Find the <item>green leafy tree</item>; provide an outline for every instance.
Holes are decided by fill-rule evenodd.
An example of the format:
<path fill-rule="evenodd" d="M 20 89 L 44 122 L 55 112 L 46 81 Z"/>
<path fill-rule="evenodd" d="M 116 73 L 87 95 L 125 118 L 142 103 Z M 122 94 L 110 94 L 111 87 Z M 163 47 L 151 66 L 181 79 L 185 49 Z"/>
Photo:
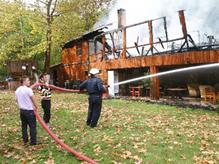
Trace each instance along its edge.
<path fill-rule="evenodd" d="M 44 33 L 44 29 L 40 20 L 39 14 L 35 11 L 26 7 L 25 4 L 20 1 L 11 2 L 5 1 L 0 1 L 0 63 L 4 63 L 9 60 L 27 59 L 34 58 L 38 55 L 42 53 L 43 48 L 45 45 Z M 3 75 L 4 70 L 1 66 L 1 75 Z"/>
<path fill-rule="evenodd" d="M 47 41 L 45 57 L 45 64 L 44 71 L 48 71 L 51 62 L 53 64 L 60 62 L 61 56 L 61 46 L 67 41 L 75 37 L 79 36 L 84 32 L 92 29 L 94 24 L 100 17 L 103 13 L 107 11 L 108 7 L 112 4 L 113 0 L 37 0 L 38 4 L 38 9 L 41 13 L 42 17 L 46 20 L 47 26 L 47 31 L 46 35 Z M 52 53 L 52 58 L 51 56 Z"/>
<path fill-rule="evenodd" d="M 107 10 L 114 0 L 36 0 L 36 3 L 31 5 L 25 3 L 21 0 L 10 1 L 4 0 L 0 0 L 0 62 L 3 63 L 8 60 L 27 59 L 35 59 L 39 62 L 40 66 L 45 72 L 49 70 L 50 64 L 55 64 L 61 61 L 61 46 L 67 41 L 81 35 L 86 31 L 91 30 L 94 24 Z"/>

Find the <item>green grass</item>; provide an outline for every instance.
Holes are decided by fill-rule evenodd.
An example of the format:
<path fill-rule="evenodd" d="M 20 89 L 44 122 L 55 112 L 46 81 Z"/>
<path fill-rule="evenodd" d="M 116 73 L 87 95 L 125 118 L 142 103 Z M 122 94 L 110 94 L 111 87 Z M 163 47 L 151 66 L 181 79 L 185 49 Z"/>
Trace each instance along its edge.
<path fill-rule="evenodd" d="M 174 107 L 121 100 L 104 100 L 101 116 L 97 128 L 91 129 L 85 125 L 85 121 L 87 114 L 87 95 L 55 93 L 52 99 L 52 114 L 51 125 L 55 133 L 67 144 L 74 149 L 101 163 L 153 163 L 157 164 L 166 163 L 200 163 L 204 162 L 215 163 L 219 160 L 219 113 L 205 110 Z M 32 147 L 22 145 L 19 111 L 16 104 L 14 96 L 12 93 L 5 94 L 0 92 L 0 163 L 19 163 L 23 162 L 30 163 L 83 163 L 73 156 L 60 148 L 38 124 L 38 140 L 43 144 Z"/>

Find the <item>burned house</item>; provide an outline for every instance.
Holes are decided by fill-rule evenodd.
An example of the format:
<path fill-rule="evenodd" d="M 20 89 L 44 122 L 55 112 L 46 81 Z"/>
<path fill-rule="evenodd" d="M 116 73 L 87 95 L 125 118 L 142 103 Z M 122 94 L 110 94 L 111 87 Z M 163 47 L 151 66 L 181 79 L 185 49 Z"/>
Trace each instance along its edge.
<path fill-rule="evenodd" d="M 201 44 L 197 45 L 193 40 L 191 36 L 187 31 L 184 10 L 178 11 L 179 19 L 181 25 L 182 37 L 171 39 L 168 36 L 168 29 L 166 19 L 165 17 L 149 20 L 126 26 L 125 23 L 125 10 L 121 9 L 118 12 L 118 29 L 107 31 L 103 28 L 87 33 L 80 37 L 67 42 L 62 49 L 62 63 L 57 67 L 52 67 L 52 76 L 55 76 L 59 85 L 64 86 L 65 82 L 68 81 L 72 82 L 72 85 L 87 78 L 87 73 L 89 69 L 95 67 L 101 70 L 100 76 L 105 83 L 114 83 L 141 76 L 143 76 L 148 73 L 153 74 L 179 68 L 189 67 L 199 65 L 219 62 L 219 45 L 214 40 L 213 36 L 208 36 L 209 42 L 205 44 Z M 204 75 L 199 71 L 200 74 L 189 74 L 159 77 L 154 77 L 151 79 L 150 92 L 150 97 L 153 99 L 159 99 L 160 95 L 164 90 L 164 88 L 173 87 L 187 87 L 188 83 L 205 84 L 209 84 L 213 85 L 219 82 L 217 74 L 218 71 L 213 72 L 213 78 L 208 82 L 205 80 L 210 78 L 208 73 Z M 115 86 L 112 90 L 112 94 L 130 95 L 130 85 L 140 85 L 141 81 L 134 84 L 126 84 L 119 86 Z M 129 41 L 132 39 L 129 35 L 135 27 L 139 27 L 145 31 L 145 39 L 140 43 L 138 36 L 136 36 L 136 41 Z M 158 22 L 165 37 L 159 38 L 154 37 L 155 32 L 154 26 L 152 26 Z"/>

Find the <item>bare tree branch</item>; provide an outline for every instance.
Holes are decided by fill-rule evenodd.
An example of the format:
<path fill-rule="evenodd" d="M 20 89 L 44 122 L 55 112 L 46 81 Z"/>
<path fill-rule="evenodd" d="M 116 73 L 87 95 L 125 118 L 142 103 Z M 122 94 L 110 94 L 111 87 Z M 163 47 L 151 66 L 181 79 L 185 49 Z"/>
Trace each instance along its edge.
<path fill-rule="evenodd" d="M 54 12 L 55 12 L 58 0 L 55 0 L 53 9 L 52 10 L 51 14 L 53 17 Z"/>
<path fill-rule="evenodd" d="M 41 0 L 36 0 L 38 9 L 40 13 L 43 18 L 46 18 L 46 16 L 44 15 L 42 10 L 41 9 L 39 2 L 43 3 L 42 2 Z M 45 3 L 44 2 L 44 4 L 45 4 Z"/>

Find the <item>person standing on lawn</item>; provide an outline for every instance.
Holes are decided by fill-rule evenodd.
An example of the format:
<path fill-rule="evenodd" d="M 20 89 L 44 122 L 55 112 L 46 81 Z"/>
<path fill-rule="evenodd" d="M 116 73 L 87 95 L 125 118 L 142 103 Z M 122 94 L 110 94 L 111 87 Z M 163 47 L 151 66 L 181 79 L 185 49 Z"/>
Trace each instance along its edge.
<path fill-rule="evenodd" d="M 21 79 L 21 86 L 16 89 L 15 94 L 16 98 L 20 111 L 20 115 L 22 132 L 22 136 L 24 144 L 27 144 L 28 140 L 28 136 L 27 129 L 29 125 L 30 131 L 30 145 L 35 145 L 37 144 L 37 140 L 36 135 L 37 135 L 36 124 L 36 118 L 34 112 L 34 110 L 37 110 L 37 107 L 35 97 L 33 92 L 31 88 L 30 87 L 30 80 L 28 76 L 23 76 Z"/>
<path fill-rule="evenodd" d="M 88 113 L 87 118 L 86 124 L 92 128 L 96 127 L 101 113 L 102 101 L 102 94 L 106 91 L 103 85 L 103 83 L 101 79 L 95 76 L 100 73 L 100 70 L 95 68 L 92 68 L 89 73 L 90 75 L 90 77 L 86 80 L 79 86 L 80 90 L 86 89 L 89 95 L 88 101 L 89 101 Z"/>
<path fill-rule="evenodd" d="M 42 83 L 46 85 L 46 86 L 39 86 L 38 89 L 40 91 L 41 95 L 41 107 L 42 107 L 44 112 L 43 119 L 46 124 L 49 125 L 50 120 L 51 116 L 51 90 L 47 85 L 49 84 L 49 75 L 47 74 L 42 74 L 40 77 L 40 83 Z"/>

